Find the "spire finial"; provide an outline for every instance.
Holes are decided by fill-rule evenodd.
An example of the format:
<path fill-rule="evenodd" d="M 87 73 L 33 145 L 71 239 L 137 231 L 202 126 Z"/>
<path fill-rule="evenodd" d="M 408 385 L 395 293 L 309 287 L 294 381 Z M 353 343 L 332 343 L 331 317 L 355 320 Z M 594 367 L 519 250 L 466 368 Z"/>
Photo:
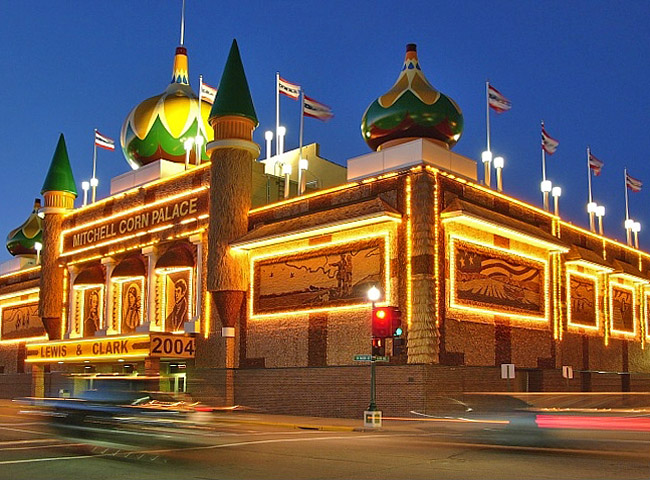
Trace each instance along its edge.
<path fill-rule="evenodd" d="M 185 0 L 182 0 L 181 24 L 180 35 L 180 45 L 183 46 L 184 44 L 184 40 L 185 20 Z"/>

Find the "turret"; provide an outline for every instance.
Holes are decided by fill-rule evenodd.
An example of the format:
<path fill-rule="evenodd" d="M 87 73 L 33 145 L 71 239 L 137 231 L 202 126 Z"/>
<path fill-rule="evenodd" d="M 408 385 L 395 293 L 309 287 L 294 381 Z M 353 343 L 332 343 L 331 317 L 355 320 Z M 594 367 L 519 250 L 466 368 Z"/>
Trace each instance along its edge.
<path fill-rule="evenodd" d="M 44 207 L 40 210 L 43 215 L 43 249 L 41 255 L 41 266 L 39 313 L 50 339 L 56 339 L 61 338 L 61 323 L 63 288 L 63 270 L 58 261 L 58 250 L 63 214 L 73 208 L 74 199 L 78 196 L 63 135 L 61 134 L 41 191 L 44 199 Z"/>

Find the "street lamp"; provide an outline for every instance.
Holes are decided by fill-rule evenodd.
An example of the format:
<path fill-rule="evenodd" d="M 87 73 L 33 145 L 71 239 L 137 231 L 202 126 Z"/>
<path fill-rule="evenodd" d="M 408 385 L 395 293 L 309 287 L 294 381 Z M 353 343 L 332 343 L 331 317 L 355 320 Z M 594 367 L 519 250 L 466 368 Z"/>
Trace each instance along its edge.
<path fill-rule="evenodd" d="M 587 204 L 587 211 L 589 215 L 590 230 L 595 233 L 595 227 L 594 216 L 596 211 L 597 205 L 596 203 L 592 201 Z"/>
<path fill-rule="evenodd" d="M 544 210 L 548 211 L 549 209 L 549 201 L 548 203 L 549 196 L 550 191 L 551 193 L 552 187 L 552 182 L 549 180 L 543 180 L 540 185 L 541 191 L 543 194 L 543 202 Z"/>
<path fill-rule="evenodd" d="M 603 230 L 603 218 L 605 214 L 605 207 L 599 204 L 596 208 L 595 214 L 598 218 L 599 228 L 599 233 L 601 236 L 604 235 Z"/>
<path fill-rule="evenodd" d="M 562 191 L 561 187 L 557 186 L 556 186 L 552 188 L 551 194 L 554 199 L 554 214 L 559 217 L 559 199 L 561 195 Z"/>
<path fill-rule="evenodd" d="M 375 361 L 373 357 L 371 360 L 371 382 L 370 403 L 367 410 L 373 412 L 378 410 L 376 404 L 376 392 L 375 369 Z M 381 298 L 381 292 L 376 286 L 372 286 L 367 292 L 367 297 L 370 301 L 372 305 L 371 312 L 371 322 L 373 321 L 372 314 L 375 308 L 375 302 Z M 372 341 L 371 343 L 371 356 L 372 354 Z"/>
<path fill-rule="evenodd" d="M 488 150 L 482 152 L 481 159 L 484 165 L 484 181 L 486 186 L 490 189 L 491 179 L 491 175 L 490 166 L 492 159 L 492 152 Z"/>
<path fill-rule="evenodd" d="M 85 206 L 87 205 L 88 193 L 89 188 L 90 190 L 90 185 L 89 181 L 82 181 L 82 184 L 81 184 L 83 192 L 84 192 L 83 201 L 83 206 Z"/>
<path fill-rule="evenodd" d="M 37 265 L 40 264 L 40 253 L 42 249 L 42 245 L 43 246 L 41 242 L 36 241 L 34 244 L 34 247 L 36 251 L 36 263 Z"/>
<path fill-rule="evenodd" d="M 273 137 L 273 133 L 271 130 L 267 130 L 265 133 L 266 149 L 266 158 L 267 160 L 271 158 L 271 149 Z"/>
<path fill-rule="evenodd" d="M 299 162 L 298 181 L 299 195 L 302 195 L 304 193 L 306 186 L 306 176 L 305 174 L 309 163 L 307 159 L 300 158 L 298 164 Z"/>
<path fill-rule="evenodd" d="M 290 194 L 290 177 L 292 172 L 292 168 L 291 164 L 287 163 L 283 163 L 285 164 L 282 164 L 282 175 L 283 173 L 285 179 L 284 192 L 284 199 L 289 198 Z"/>
<path fill-rule="evenodd" d="M 627 245 L 632 246 L 632 229 L 634 224 L 634 220 L 630 218 L 627 218 L 624 223 L 624 227 L 626 231 L 626 233 Z"/>
<path fill-rule="evenodd" d="M 496 170 L 497 186 L 497 190 L 500 192 L 504 191 L 503 190 L 502 175 L 502 170 L 504 166 L 504 159 L 502 156 L 498 156 L 493 159 L 493 164 Z"/>
<path fill-rule="evenodd" d="M 183 143 L 184 149 L 186 153 L 185 162 L 185 169 L 187 170 L 189 166 L 189 163 L 190 153 L 193 147 L 194 143 L 194 138 L 190 137 L 190 138 L 185 139 Z"/>

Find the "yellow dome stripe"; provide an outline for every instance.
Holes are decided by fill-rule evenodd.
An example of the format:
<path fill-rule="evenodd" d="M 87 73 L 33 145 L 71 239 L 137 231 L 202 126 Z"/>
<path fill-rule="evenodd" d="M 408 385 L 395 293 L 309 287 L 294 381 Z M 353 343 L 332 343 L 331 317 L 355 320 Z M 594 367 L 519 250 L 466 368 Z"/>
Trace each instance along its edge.
<path fill-rule="evenodd" d="M 184 133 L 195 118 L 191 113 L 191 100 L 185 96 L 172 95 L 165 96 L 163 103 L 163 115 L 161 115 L 161 120 L 166 129 L 169 131 L 174 138 L 178 138 Z"/>
<path fill-rule="evenodd" d="M 144 139 L 155 121 L 158 102 L 162 95 L 157 95 L 159 96 L 152 97 L 144 101 L 139 105 L 136 108 L 133 112 L 133 117 L 131 120 L 132 127 L 136 135 L 140 140 Z"/>

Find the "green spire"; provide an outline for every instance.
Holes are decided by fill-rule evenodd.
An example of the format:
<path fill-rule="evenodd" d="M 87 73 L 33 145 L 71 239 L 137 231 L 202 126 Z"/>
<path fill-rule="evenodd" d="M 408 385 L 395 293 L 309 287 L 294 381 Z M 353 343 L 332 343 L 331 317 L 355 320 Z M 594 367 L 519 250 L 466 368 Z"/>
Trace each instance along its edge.
<path fill-rule="evenodd" d="M 217 117 L 231 115 L 241 116 L 252 120 L 256 127 L 259 123 L 255 111 L 236 40 L 233 40 L 229 55 L 220 81 L 216 97 L 209 116 L 210 119 Z"/>
<path fill-rule="evenodd" d="M 71 193 L 77 196 L 77 191 L 67 151 L 63 134 L 61 134 L 41 191 L 41 194 L 50 191 L 62 191 Z"/>

